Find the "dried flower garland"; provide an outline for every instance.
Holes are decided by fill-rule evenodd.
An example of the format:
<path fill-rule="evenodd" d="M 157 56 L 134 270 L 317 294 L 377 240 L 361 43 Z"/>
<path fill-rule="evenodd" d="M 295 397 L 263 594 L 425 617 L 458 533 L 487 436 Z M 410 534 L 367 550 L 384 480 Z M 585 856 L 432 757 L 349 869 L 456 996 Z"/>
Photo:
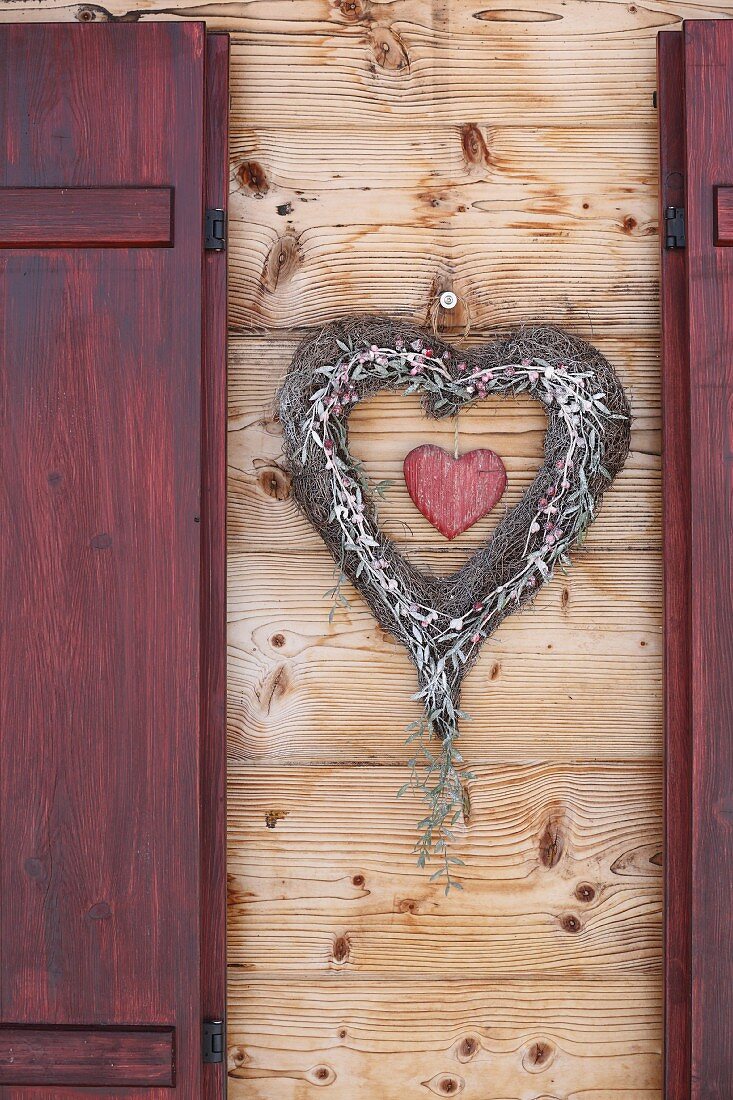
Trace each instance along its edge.
<path fill-rule="evenodd" d="M 524 329 L 463 354 L 416 327 L 376 316 L 338 322 L 303 342 L 294 357 L 278 400 L 296 501 L 327 545 L 341 573 L 333 595 L 341 600 L 341 582 L 348 578 L 362 594 L 380 624 L 404 644 L 417 671 L 423 718 L 409 727 L 408 742 L 416 745 L 410 778 L 399 793 L 415 787 L 429 805 L 416 846 L 419 866 L 438 855 L 442 864 L 432 878 L 445 878 L 446 891 L 456 883 L 451 869 L 462 862 L 448 851 L 453 827 L 462 813 L 467 772 L 459 773 L 458 720 L 467 717 L 459 708 L 461 683 L 484 642 L 507 615 L 527 604 L 558 567 L 569 565 L 569 548 L 581 541 L 596 513 L 602 494 L 623 465 L 628 452 L 630 416 L 625 394 L 612 367 L 593 346 L 560 330 L 542 327 Z M 355 404 L 383 389 L 422 394 L 425 413 L 434 418 L 447 417 L 489 395 L 531 394 L 545 406 L 548 421 L 544 464 L 518 504 L 506 513 L 485 545 L 460 569 L 446 578 L 419 571 L 379 528 L 374 491 L 348 449 L 348 417 Z"/>

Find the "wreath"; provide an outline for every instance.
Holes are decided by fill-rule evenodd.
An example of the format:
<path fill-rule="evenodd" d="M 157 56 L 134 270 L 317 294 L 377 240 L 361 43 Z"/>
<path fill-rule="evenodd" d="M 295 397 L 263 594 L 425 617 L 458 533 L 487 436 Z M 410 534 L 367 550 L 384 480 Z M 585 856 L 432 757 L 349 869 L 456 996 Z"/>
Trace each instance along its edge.
<path fill-rule="evenodd" d="M 444 879 L 446 891 L 456 885 L 454 868 L 463 862 L 449 850 L 454 828 L 463 811 L 468 771 L 458 769 L 462 762 L 458 746 L 461 684 L 484 642 L 510 613 L 526 606 L 557 569 L 570 565 L 569 551 L 582 540 L 599 507 L 601 497 L 623 465 L 629 449 L 630 411 L 621 383 L 611 365 L 592 345 L 557 328 L 527 327 L 469 351 L 459 351 L 417 327 L 382 317 L 367 316 L 340 321 L 304 341 L 296 352 L 279 395 L 279 411 L 295 499 L 328 548 L 340 572 L 333 596 L 344 603 L 341 586 L 347 578 L 359 591 L 382 627 L 404 644 L 417 672 L 422 718 L 408 727 L 408 742 L 415 746 L 408 779 L 397 795 L 416 788 L 428 804 L 415 847 L 419 866 L 438 856 L 441 865 L 432 877 Z M 543 466 L 519 502 L 507 511 L 483 546 L 458 571 L 444 577 L 418 569 L 379 528 L 375 490 L 348 449 L 348 420 L 355 405 L 385 389 L 421 395 L 425 413 L 432 418 L 452 417 L 489 395 L 508 397 L 526 393 L 542 402 L 547 416 Z"/>

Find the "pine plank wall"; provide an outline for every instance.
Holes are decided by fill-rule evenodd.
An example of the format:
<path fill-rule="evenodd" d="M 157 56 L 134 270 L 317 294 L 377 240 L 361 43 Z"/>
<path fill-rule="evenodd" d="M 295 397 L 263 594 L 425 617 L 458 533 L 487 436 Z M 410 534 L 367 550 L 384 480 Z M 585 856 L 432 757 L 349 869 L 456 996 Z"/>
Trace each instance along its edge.
<path fill-rule="evenodd" d="M 730 5 L 605 0 L 369 0 L 242 0 L 127 7 L 2 0 L 1 19 L 201 18 L 232 33 L 231 202 L 229 820 L 230 928 L 229 1095 L 238 1100 L 384 1100 L 463 1095 L 469 1100 L 649 1100 L 661 1097 L 662 809 L 660 422 L 656 181 L 655 35 L 684 17 L 728 16 Z M 465 891 L 446 898 L 414 865 L 411 849 L 419 806 L 393 798 L 405 775 L 404 725 L 416 716 L 413 674 L 403 650 L 379 629 L 357 595 L 329 626 L 325 591 L 334 582 L 327 554 L 290 499 L 272 396 L 303 331 L 353 311 L 383 311 L 424 322 L 437 291 L 451 288 L 466 301 L 442 330 L 476 340 L 523 319 L 558 323 L 595 342 L 619 369 L 634 406 L 632 454 L 570 574 L 543 591 L 532 611 L 509 619 L 487 645 L 465 688 L 464 755 L 477 772 L 460 841 Z M 443 569 L 472 550 L 493 524 L 487 519 L 447 549 L 411 505 L 401 484 L 401 459 L 419 441 L 453 445 L 453 426 L 426 423 L 414 401 L 384 396 L 357 410 L 352 441 L 372 477 L 397 479 L 382 509 L 386 528 L 422 562 Z M 459 418 L 460 447 L 493 446 L 507 463 L 511 504 L 540 465 L 544 415 L 528 402 L 487 404 Z"/>

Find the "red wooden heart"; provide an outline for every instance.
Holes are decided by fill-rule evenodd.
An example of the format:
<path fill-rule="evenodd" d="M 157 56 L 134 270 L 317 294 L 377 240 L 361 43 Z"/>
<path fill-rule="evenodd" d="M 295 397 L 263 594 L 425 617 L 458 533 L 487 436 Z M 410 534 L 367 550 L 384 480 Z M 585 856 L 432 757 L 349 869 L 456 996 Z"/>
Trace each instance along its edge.
<path fill-rule="evenodd" d="M 439 446 L 426 444 L 414 449 L 406 456 L 403 466 L 404 477 L 411 499 L 426 519 L 450 541 L 491 511 L 505 491 L 507 479 L 505 467 L 500 457 L 491 449 L 477 449 L 455 458 Z"/>

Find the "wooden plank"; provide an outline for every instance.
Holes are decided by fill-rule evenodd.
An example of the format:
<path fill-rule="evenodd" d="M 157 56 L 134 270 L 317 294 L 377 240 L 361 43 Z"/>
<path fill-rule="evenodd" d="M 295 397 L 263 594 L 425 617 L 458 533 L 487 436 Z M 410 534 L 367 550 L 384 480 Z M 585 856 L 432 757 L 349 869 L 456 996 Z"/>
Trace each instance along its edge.
<path fill-rule="evenodd" d="M 532 609 L 509 618 L 484 647 L 464 686 L 463 703 L 473 720 L 462 725 L 462 747 L 470 761 L 592 758 L 599 755 L 620 759 L 658 757 L 661 752 L 661 563 L 658 553 L 580 553 L 566 578 L 559 576 L 541 592 Z M 380 629 L 358 596 L 347 590 L 352 609 L 340 611 L 328 624 L 329 601 L 322 594 L 334 584 L 332 567 L 324 552 L 306 559 L 277 554 L 237 554 L 230 556 L 229 667 L 229 739 L 233 759 L 260 763 L 324 761 L 405 761 L 409 754 L 404 744 L 404 726 L 417 718 L 414 671 L 403 649 Z"/>
<path fill-rule="evenodd" d="M 716 186 L 714 190 L 715 200 L 715 244 L 719 246 L 728 246 L 733 245 L 733 187 L 727 186 Z"/>
<path fill-rule="evenodd" d="M 174 1086 L 174 1030 L 170 1028 L 129 1029 L 68 1027 L 46 1028 L 0 1026 L 0 1084 L 52 1086 L 169 1088 Z"/>
<path fill-rule="evenodd" d="M 230 1031 L 229 1094 L 235 1100 L 297 1100 L 316 1085 L 328 1085 L 328 1095 L 341 1100 L 400 1100 L 463 1094 L 493 1100 L 571 1097 L 576 1100 L 659 1100 L 661 1079 L 660 983 L 653 977 L 622 980 L 608 977 L 602 982 L 474 980 L 469 976 L 413 981 L 396 978 L 271 982 L 232 969 L 230 979 L 231 1022 Z"/>
<path fill-rule="evenodd" d="M 203 411 L 202 432 L 201 535 L 202 566 L 201 573 L 202 646 L 201 651 L 201 886 L 201 1017 L 205 1020 L 224 1020 L 226 1001 L 226 807 L 226 600 L 227 596 L 226 545 L 227 306 L 227 252 L 211 250 L 204 255 L 203 284 L 205 315 L 202 380 Z M 206 170 L 204 202 L 207 208 L 228 209 L 228 83 L 229 43 L 227 35 L 208 34 L 206 41 L 205 142 Z M 226 1090 L 224 1063 L 207 1063 L 203 1071 L 202 1100 L 218 1100 Z"/>
<path fill-rule="evenodd" d="M 562 323 L 575 311 L 599 331 L 612 322 L 603 313 L 640 270 L 650 275 L 655 224 L 653 136 L 636 133 L 628 142 L 637 153 L 634 162 L 616 134 L 610 150 L 604 147 L 602 130 L 568 132 L 560 127 L 531 132 L 472 123 L 452 126 L 422 123 L 417 130 L 406 128 L 349 132 L 268 130 L 266 140 L 251 138 L 234 164 L 232 320 L 235 326 L 321 324 L 335 313 L 387 309 L 424 315 L 438 284 L 448 281 L 466 300 L 472 324 L 479 327 L 516 320 L 514 281 L 535 279 L 530 316 Z M 651 308 L 626 310 L 634 326 L 643 317 L 656 321 L 652 285 L 638 293 Z M 562 255 L 573 249 L 585 255 L 583 282 L 563 262 Z M 402 263 L 410 273 L 410 284 L 395 287 Z M 573 294 L 553 292 L 571 280 Z M 348 280 L 332 276 L 348 270 Z"/>
<path fill-rule="evenodd" d="M 692 483 L 690 459 L 689 370 L 687 355 L 687 300 L 685 250 L 661 248 L 661 295 L 664 429 L 665 637 L 665 1007 L 665 1100 L 690 1100 L 690 1076 L 691 1030 L 691 948 L 689 915 L 691 908 L 691 868 L 690 607 L 690 526 Z M 660 127 L 660 218 L 667 207 L 685 207 L 684 77 L 683 40 L 679 31 L 660 35 L 658 66 Z"/>
<path fill-rule="evenodd" d="M 562 218 L 543 231 L 538 220 L 534 229 L 492 226 L 488 217 L 483 229 L 460 223 L 460 215 L 447 227 L 392 225 L 386 208 L 382 225 L 351 228 L 327 225 L 301 236 L 285 231 L 279 234 L 257 223 L 249 225 L 246 237 L 235 231 L 231 243 L 231 323 L 236 330 L 263 327 L 279 329 L 318 325 L 357 312 L 389 312 L 413 321 L 424 317 L 445 274 L 445 256 L 450 257 L 451 287 L 470 303 L 471 324 L 477 329 L 535 321 L 562 325 L 577 317 L 590 320 L 596 330 L 649 326 L 657 318 L 657 284 L 652 265 L 657 250 L 653 240 L 628 242 L 621 237 L 609 243 L 591 227 L 583 228 Z M 585 257 L 582 269 L 572 267 L 571 257 L 582 253 Z"/>
<path fill-rule="evenodd" d="M 687 239 L 688 346 L 690 391 L 690 468 L 695 481 L 691 501 L 690 683 L 692 707 L 692 909 L 690 914 L 692 963 L 692 1094 L 695 1100 L 729 1093 L 733 1073 L 733 960 L 729 948 L 729 920 L 733 902 L 733 841 L 730 824 L 733 777 L 733 743 L 730 736 L 733 717 L 733 591 L 729 537 L 733 524 L 733 469 L 729 460 L 733 446 L 730 411 L 733 391 L 733 309 L 733 253 L 714 246 L 714 185 L 733 179 L 733 153 L 727 138 L 733 103 L 733 90 L 727 75 L 733 62 L 733 24 L 725 22 L 706 24 L 694 21 L 684 24 Z"/>
<path fill-rule="evenodd" d="M 27 248 L 70 247 L 107 247 L 114 246 L 137 247 L 168 246 L 172 245 L 172 192 L 170 188 L 134 188 L 130 187 L 82 188 L 0 187 L 0 247 Z"/>
<path fill-rule="evenodd" d="M 290 496 L 289 478 L 283 468 L 281 433 L 275 415 L 276 391 L 298 343 L 298 338 L 247 337 L 231 339 L 229 362 L 230 392 L 229 423 L 229 543 L 232 551 L 253 549 L 302 552 L 304 548 L 321 549 L 321 538 L 301 516 Z M 633 406 L 632 453 L 588 534 L 588 547 L 653 547 L 661 544 L 659 374 L 657 337 L 649 335 L 639 341 L 602 339 L 598 345 L 620 369 Z M 421 516 L 409 498 L 402 475 L 402 461 L 411 449 L 428 441 L 453 452 L 455 420 L 427 421 L 418 400 L 384 393 L 356 408 L 350 420 L 351 447 L 373 482 L 391 481 L 379 510 L 384 529 L 404 549 L 446 546 L 445 539 Z M 489 446 L 504 460 L 509 476 L 507 492 L 498 510 L 454 541 L 453 545 L 468 551 L 479 545 L 494 527 L 502 507 L 515 505 L 541 465 L 546 419 L 544 411 L 530 399 L 505 402 L 496 397 L 461 413 L 458 419 L 460 450 Z"/>
<path fill-rule="evenodd" d="M 432 975 L 465 973 L 509 977 L 562 974 L 585 978 L 659 971 L 661 924 L 661 766 L 657 763 L 620 764 L 601 759 L 597 763 L 504 765 L 475 768 L 476 779 L 468 784 L 471 812 L 456 831 L 455 853 L 467 862 L 459 871 L 466 890 L 444 896 L 415 865 L 415 826 L 423 811 L 419 798 L 395 799 L 407 769 L 387 767 L 232 768 L 230 775 L 229 874 L 230 881 L 229 962 L 251 973 L 272 975 L 299 972 Z"/>
<path fill-rule="evenodd" d="M 543 123 L 531 115 L 512 125 L 499 125 L 493 118 L 453 125 L 436 122 L 430 115 L 413 124 L 396 120 L 388 125 L 355 128 L 288 126 L 254 127 L 243 119 L 232 129 L 231 154 L 236 203 L 244 219 L 245 209 L 259 221 L 284 202 L 291 201 L 293 209 L 280 214 L 281 225 L 291 216 L 295 223 L 318 216 L 311 209 L 315 192 L 333 211 L 366 210 L 374 218 L 378 200 L 388 191 L 395 208 L 404 216 L 409 208 L 428 214 L 425 195 L 432 193 L 446 201 L 454 199 L 456 187 L 470 202 L 473 185 L 498 209 L 538 212 L 543 202 L 589 223 L 599 216 L 608 228 L 622 213 L 633 216 L 638 224 L 626 230 L 639 236 L 648 235 L 657 215 L 653 203 L 656 166 L 653 131 L 630 124 L 620 129 Z"/>
<path fill-rule="evenodd" d="M 0 30 L 0 186 L 147 184 L 151 173 L 175 189 L 175 248 L 0 250 L 1 512 L 13 520 L 0 526 L 0 653 L 0 769 L 1 1021 L 10 1025 L 165 1025 L 175 1029 L 177 1096 L 190 1100 L 201 1097 L 199 746 L 200 720 L 201 426 L 202 266 L 204 27 L 201 23 L 85 27 L 80 24 L 8 25 Z M 28 1097 L 5 1069 L 3 1100 Z M 146 1100 L 171 1098 L 168 1085 L 143 1090 Z M 34 1100 L 57 1096 L 54 1086 L 33 1085 Z"/>

